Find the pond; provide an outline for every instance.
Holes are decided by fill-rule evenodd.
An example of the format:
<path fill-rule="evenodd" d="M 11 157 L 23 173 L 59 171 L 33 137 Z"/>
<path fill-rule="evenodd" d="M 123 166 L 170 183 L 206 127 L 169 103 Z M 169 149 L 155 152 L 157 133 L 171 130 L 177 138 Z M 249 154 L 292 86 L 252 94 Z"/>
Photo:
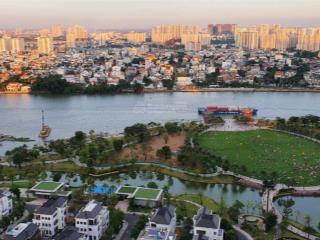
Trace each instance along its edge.
<path fill-rule="evenodd" d="M 142 186 L 147 187 L 148 182 L 154 182 L 157 184 L 158 188 L 162 188 L 166 185 L 170 186 L 169 191 L 172 195 L 189 194 L 196 194 L 200 193 L 217 201 L 219 201 L 222 199 L 230 206 L 237 200 L 241 201 L 246 205 L 250 206 L 250 210 L 255 212 L 259 211 L 261 204 L 261 193 L 257 190 L 252 189 L 243 187 L 237 185 L 229 184 L 213 184 L 197 183 L 185 181 L 179 179 L 174 177 L 170 177 L 162 174 L 150 172 L 132 172 L 129 174 L 121 174 L 99 179 L 95 183 L 98 187 L 99 185 L 110 186 L 117 186 L 123 185 Z"/>
<path fill-rule="evenodd" d="M 281 199 L 287 199 L 285 200 L 291 199 L 293 200 L 295 204 L 292 208 L 293 212 L 290 218 L 293 220 L 302 224 L 305 224 L 305 216 L 309 216 L 311 220 L 311 225 L 314 229 L 319 231 L 318 227 L 320 222 L 320 198 L 318 197 L 298 197 L 288 196 Z M 275 206 L 281 213 L 283 208 L 279 206 L 278 199 L 275 203 Z"/>

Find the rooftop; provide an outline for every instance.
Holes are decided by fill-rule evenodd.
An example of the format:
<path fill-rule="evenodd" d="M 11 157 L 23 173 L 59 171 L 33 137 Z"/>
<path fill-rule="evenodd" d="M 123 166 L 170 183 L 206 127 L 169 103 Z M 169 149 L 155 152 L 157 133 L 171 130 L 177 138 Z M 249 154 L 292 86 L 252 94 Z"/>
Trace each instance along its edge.
<path fill-rule="evenodd" d="M 55 192 L 59 189 L 65 184 L 60 182 L 47 181 L 43 181 L 38 183 L 33 187 L 31 189 L 32 191 L 36 191 L 49 192 Z"/>
<path fill-rule="evenodd" d="M 79 233 L 75 227 L 72 227 L 70 226 L 66 228 L 59 234 L 57 236 L 55 239 L 58 240 L 79 240 L 82 236 L 83 235 Z"/>
<path fill-rule="evenodd" d="M 215 229 L 219 229 L 220 227 L 220 218 L 219 216 L 214 214 L 206 208 L 200 208 L 196 216 L 194 216 L 195 226 L 198 227 L 210 228 Z"/>
<path fill-rule="evenodd" d="M 58 208 L 62 207 L 67 201 L 67 199 L 63 197 L 60 197 L 56 199 L 50 199 L 44 203 L 41 207 L 34 211 L 36 212 L 33 213 L 37 214 L 52 215 L 57 209 Z"/>
<path fill-rule="evenodd" d="M 94 200 L 92 200 L 80 211 L 76 217 L 76 218 L 85 219 L 94 219 L 99 214 L 103 207 L 101 203 Z"/>
<path fill-rule="evenodd" d="M 152 217 L 150 221 L 155 223 L 158 224 L 170 225 L 172 218 L 174 218 L 175 214 L 175 208 L 172 206 L 167 206 L 169 207 L 164 207 L 157 209 L 155 213 Z"/>
<path fill-rule="evenodd" d="M 30 222 L 28 223 L 21 223 L 14 227 L 14 228 L 7 230 L 7 231 L 4 236 L 3 235 L 4 240 L 22 240 L 29 239 L 35 235 L 36 235 L 38 229 L 37 225 L 34 224 Z"/>

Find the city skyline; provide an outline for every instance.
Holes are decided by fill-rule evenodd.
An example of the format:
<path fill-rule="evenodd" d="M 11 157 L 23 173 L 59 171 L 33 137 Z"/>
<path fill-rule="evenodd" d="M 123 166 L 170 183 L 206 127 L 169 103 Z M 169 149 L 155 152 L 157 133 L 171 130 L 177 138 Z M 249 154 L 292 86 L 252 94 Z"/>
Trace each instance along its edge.
<path fill-rule="evenodd" d="M 179 0 L 175 1 L 165 0 L 90 0 L 69 0 L 66 2 L 62 0 L 49 1 L 31 0 L 13 0 L 9 1 L 1 1 L 0 6 L 2 13 L 0 16 L 0 29 L 11 29 L 18 26 L 26 29 L 43 28 L 56 23 L 64 25 L 81 24 L 91 29 L 148 29 L 155 25 L 164 24 L 194 24 L 204 27 L 209 23 L 236 23 L 243 26 L 247 25 L 274 24 L 278 23 L 287 26 L 294 26 L 298 27 L 309 26 L 318 26 L 320 22 L 320 18 L 318 14 L 320 7 L 320 2 L 316 0 L 309 0 L 307 5 L 304 0 L 259 0 L 261 1 L 247 0 L 242 1 L 236 0 L 226 0 L 222 2 L 215 0 Z"/>

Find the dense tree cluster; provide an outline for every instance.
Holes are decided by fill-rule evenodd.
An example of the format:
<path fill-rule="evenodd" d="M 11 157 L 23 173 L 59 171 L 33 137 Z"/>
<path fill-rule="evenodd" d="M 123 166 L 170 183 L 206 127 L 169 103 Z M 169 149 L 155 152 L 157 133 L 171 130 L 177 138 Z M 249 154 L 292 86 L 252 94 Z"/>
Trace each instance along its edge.
<path fill-rule="evenodd" d="M 320 117 L 312 115 L 306 115 L 308 116 L 296 117 L 291 117 L 287 120 L 283 118 L 277 118 L 275 122 L 275 127 L 280 130 L 284 130 L 304 135 L 308 136 L 313 137 L 320 140 Z"/>
<path fill-rule="evenodd" d="M 130 81 L 120 80 L 117 85 L 111 85 L 106 83 L 106 82 L 95 85 L 87 84 L 83 84 L 71 83 L 67 81 L 59 75 L 52 75 L 45 77 L 40 77 L 33 83 L 31 87 L 33 92 L 43 92 L 53 94 L 114 94 L 118 93 L 127 92 L 141 93 L 144 89 L 143 85 L 134 81 L 132 85 Z"/>
<path fill-rule="evenodd" d="M 37 159 L 39 155 L 39 151 L 36 148 L 28 149 L 27 145 L 22 145 L 24 146 L 17 147 L 12 150 L 6 152 L 5 154 L 12 163 L 20 167 L 23 163 L 27 162 L 31 162 L 32 160 Z"/>

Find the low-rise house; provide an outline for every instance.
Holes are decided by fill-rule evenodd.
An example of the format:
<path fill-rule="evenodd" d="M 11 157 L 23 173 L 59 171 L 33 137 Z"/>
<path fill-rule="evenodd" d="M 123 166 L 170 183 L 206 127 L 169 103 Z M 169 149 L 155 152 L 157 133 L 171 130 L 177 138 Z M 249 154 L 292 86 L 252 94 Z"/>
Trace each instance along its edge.
<path fill-rule="evenodd" d="M 65 218 L 66 220 L 67 208 L 67 199 L 63 197 L 60 197 L 56 199 L 49 199 L 39 208 L 34 212 L 33 223 L 37 225 L 39 228 L 43 237 L 50 237 L 54 236 L 57 232 L 59 230 L 63 230 L 66 225 Z"/>
<path fill-rule="evenodd" d="M 3 235 L 3 239 L 6 240 L 40 240 L 41 238 L 40 232 L 38 227 L 36 224 L 29 222 L 27 223 L 21 223 L 14 227 L 15 228 L 8 229 L 6 233 Z"/>
<path fill-rule="evenodd" d="M 100 240 L 103 235 L 109 224 L 109 213 L 108 209 L 99 202 L 92 200 L 82 209 L 79 212 L 75 218 L 75 225 L 79 233 L 84 234 L 85 238 L 86 236 L 88 240 Z"/>
<path fill-rule="evenodd" d="M 11 213 L 13 208 L 13 204 L 11 196 L 11 193 L 9 191 L 1 190 L 0 188 L 0 221 L 4 216 L 8 216 Z"/>
<path fill-rule="evenodd" d="M 175 240 L 176 238 L 175 232 L 176 228 L 176 217 L 175 208 L 172 206 L 166 206 L 168 207 L 164 207 L 158 208 L 149 220 L 149 222 L 145 229 L 141 232 L 138 238 L 138 240 L 151 240 L 155 239 L 162 240 Z"/>
<path fill-rule="evenodd" d="M 199 209 L 197 214 L 193 218 L 193 225 L 194 231 L 193 240 L 223 240 L 224 231 L 220 228 L 221 222 L 221 218 L 217 215 L 212 213 L 212 211 L 211 211 L 206 208 L 202 208 L 200 209 Z"/>

